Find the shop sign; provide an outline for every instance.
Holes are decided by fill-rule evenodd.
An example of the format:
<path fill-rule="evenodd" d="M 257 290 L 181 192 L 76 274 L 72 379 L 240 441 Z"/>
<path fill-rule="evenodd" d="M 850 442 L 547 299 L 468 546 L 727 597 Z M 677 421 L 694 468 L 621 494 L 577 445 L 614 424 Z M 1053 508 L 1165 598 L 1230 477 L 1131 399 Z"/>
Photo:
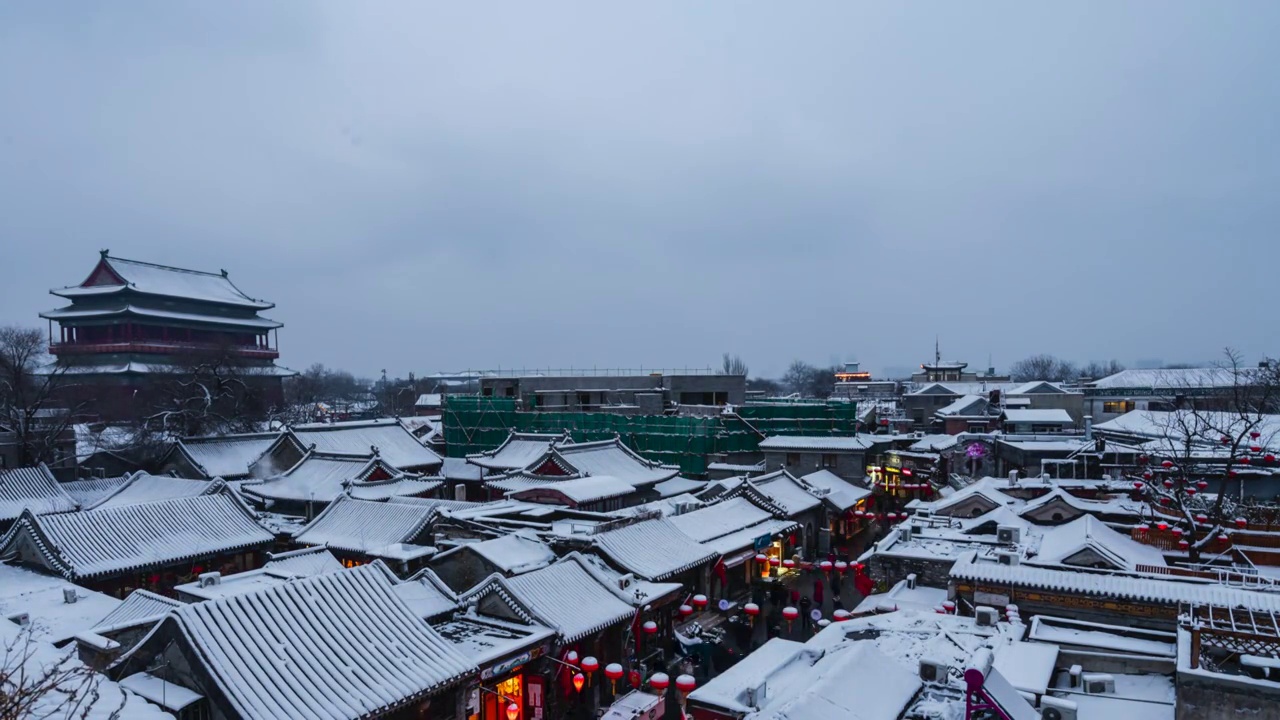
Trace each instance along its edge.
<path fill-rule="evenodd" d="M 493 665 L 481 672 L 481 679 L 485 680 L 507 674 L 521 666 L 541 656 L 545 650 L 544 646 L 539 646 L 509 659 Z"/>

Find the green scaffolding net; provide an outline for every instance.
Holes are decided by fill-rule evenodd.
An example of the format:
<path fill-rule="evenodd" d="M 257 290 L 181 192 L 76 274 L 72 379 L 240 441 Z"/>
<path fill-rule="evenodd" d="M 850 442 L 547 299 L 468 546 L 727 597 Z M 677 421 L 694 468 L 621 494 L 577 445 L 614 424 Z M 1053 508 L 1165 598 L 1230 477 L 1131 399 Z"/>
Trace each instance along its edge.
<path fill-rule="evenodd" d="M 708 417 L 665 415 L 627 415 L 605 412 L 543 412 L 518 410 L 516 398 L 446 396 L 443 413 L 444 436 L 450 458 L 496 449 L 512 431 L 528 433 L 569 433 L 577 443 L 620 437 L 626 445 L 647 459 L 680 467 L 684 475 L 706 474 L 709 455 L 757 452 L 763 435 L 852 435 L 857 429 L 856 405 L 852 402 L 810 403 L 758 403 L 736 407 L 734 413 Z"/>

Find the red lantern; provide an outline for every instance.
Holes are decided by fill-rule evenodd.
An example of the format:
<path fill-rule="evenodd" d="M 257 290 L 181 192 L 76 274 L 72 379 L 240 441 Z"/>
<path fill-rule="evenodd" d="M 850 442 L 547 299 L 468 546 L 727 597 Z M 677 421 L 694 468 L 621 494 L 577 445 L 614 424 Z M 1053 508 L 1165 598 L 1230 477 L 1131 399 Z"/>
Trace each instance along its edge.
<path fill-rule="evenodd" d="M 1229 542 L 1229 538 L 1227 534 L 1222 533 L 1217 536 L 1218 541 L 1225 543 L 1225 542 Z"/>
<path fill-rule="evenodd" d="M 1264 461 L 1268 463 L 1274 463 L 1277 456 L 1269 453 L 1264 456 Z"/>
<path fill-rule="evenodd" d="M 757 554 L 754 559 L 758 563 L 768 563 L 769 559 L 767 555 L 761 554 Z"/>
<path fill-rule="evenodd" d="M 152 574 L 149 578 L 150 584 L 155 585 L 160 582 L 160 576 L 157 574 Z"/>
<path fill-rule="evenodd" d="M 1185 493 L 1189 496 L 1193 496 L 1197 493 L 1197 489 L 1192 487 L 1185 488 Z"/>
<path fill-rule="evenodd" d="M 708 598 L 702 594 L 697 594 L 692 597 L 691 602 L 693 606 L 699 609 L 705 608 L 708 604 Z"/>
<path fill-rule="evenodd" d="M 1221 437 L 1221 443 L 1224 445 L 1230 445 L 1231 443 L 1231 438 L 1225 435 Z"/>
<path fill-rule="evenodd" d="M 1182 529 L 1178 527 L 1174 527 L 1171 532 L 1174 538 L 1180 538 L 1183 533 Z"/>
<path fill-rule="evenodd" d="M 594 656 L 587 656 L 582 659 L 580 667 L 583 671 L 589 675 L 593 673 L 599 669 L 599 662 Z"/>
<path fill-rule="evenodd" d="M 1149 526 L 1145 524 L 1137 525 L 1135 529 L 1141 534 L 1146 534 L 1149 530 Z"/>
<path fill-rule="evenodd" d="M 1242 465 L 1251 465 L 1251 458 L 1248 456 L 1243 456 L 1238 458 L 1238 462 Z"/>
<path fill-rule="evenodd" d="M 836 609 L 833 614 L 834 620 L 837 622 L 842 622 L 848 620 L 850 616 L 850 612 L 846 610 L 842 609 Z"/>
<path fill-rule="evenodd" d="M 1251 438 L 1256 440 L 1257 439 L 1261 436 L 1261 432 L 1256 430 L 1250 432 L 1250 436 Z"/>
<path fill-rule="evenodd" d="M 1161 466 L 1166 469 L 1169 469 L 1173 467 L 1173 462 L 1169 460 L 1165 460 L 1161 462 Z"/>
<path fill-rule="evenodd" d="M 575 673 L 572 679 L 573 685 L 576 691 L 581 691 L 585 682 L 585 678 L 583 673 Z"/>
<path fill-rule="evenodd" d="M 1198 489 L 1202 491 L 1206 490 L 1209 484 L 1206 480 L 1201 480 L 1196 483 Z"/>
<path fill-rule="evenodd" d="M 783 608 L 782 613 L 783 618 L 787 621 L 788 627 L 788 631 L 790 631 L 792 623 L 795 620 L 799 617 L 799 611 L 794 607 L 788 606 Z"/>
<path fill-rule="evenodd" d="M 1173 481 L 1169 479 L 1165 479 L 1163 482 L 1164 487 L 1167 489 L 1171 489 L 1174 485 Z"/>
<path fill-rule="evenodd" d="M 1234 470 L 1229 470 L 1228 473 L 1228 477 L 1233 478 L 1237 476 L 1237 472 Z"/>
<path fill-rule="evenodd" d="M 514 703 L 510 703 L 506 708 L 506 717 L 510 720 L 515 720 L 519 717 L 520 711 L 518 705 Z"/>
<path fill-rule="evenodd" d="M 1161 498 L 1160 499 L 1160 504 L 1167 506 L 1171 504 L 1171 499 L 1167 497 L 1163 497 Z"/>
<path fill-rule="evenodd" d="M 1148 470 L 1143 472 L 1142 477 L 1147 480 L 1151 480 L 1153 476 L 1152 472 Z"/>
<path fill-rule="evenodd" d="M 1208 516 L 1204 514 L 1198 514 L 1194 517 L 1197 523 L 1204 523 L 1208 521 Z"/>
<path fill-rule="evenodd" d="M 1141 464 L 1145 464 L 1147 463 L 1149 459 L 1147 455 L 1143 454 L 1141 454 L 1138 459 Z"/>
<path fill-rule="evenodd" d="M 834 564 L 834 568 L 837 573 L 842 573 L 846 571 L 848 567 L 848 563 L 844 561 L 838 561 Z"/>
<path fill-rule="evenodd" d="M 833 563 L 828 560 L 824 560 L 819 563 L 820 569 L 824 572 L 830 572 L 833 568 Z"/>
<path fill-rule="evenodd" d="M 616 694 L 616 682 L 623 677 L 624 673 L 622 666 L 617 663 L 610 663 L 605 667 L 604 672 L 605 676 L 611 681 L 611 688 L 613 693 Z"/>
<path fill-rule="evenodd" d="M 1253 445 L 1250 449 L 1252 453 L 1258 454 L 1262 452 L 1262 448 L 1261 447 L 1257 445 Z"/>
<path fill-rule="evenodd" d="M 769 562 L 770 566 L 776 568 L 780 566 L 781 562 L 780 558 L 776 557 L 770 557 Z"/>
<path fill-rule="evenodd" d="M 1189 543 L 1186 539 L 1178 541 L 1178 549 L 1186 551 L 1189 547 Z"/>
<path fill-rule="evenodd" d="M 1168 524 L 1164 522 L 1158 522 L 1156 527 L 1160 531 L 1164 531 L 1168 529 Z"/>
<path fill-rule="evenodd" d="M 658 631 L 658 625 L 653 621 L 646 621 L 642 626 L 643 632 L 648 635 L 655 635 Z"/>
<path fill-rule="evenodd" d="M 787 569 L 793 569 L 797 566 L 795 560 L 789 558 L 782 561 L 782 566 Z"/>
<path fill-rule="evenodd" d="M 859 518 L 863 518 L 866 516 L 866 512 L 863 510 L 856 510 L 854 513 L 855 517 Z"/>
<path fill-rule="evenodd" d="M 1248 526 L 1248 522 L 1244 517 L 1239 517 L 1235 519 L 1235 525 L 1240 529 L 1246 529 Z"/>
<path fill-rule="evenodd" d="M 1133 484 L 1135 490 L 1140 490 L 1144 487 L 1144 483 L 1140 481 L 1135 481 Z"/>
<path fill-rule="evenodd" d="M 694 608 L 687 604 L 683 604 L 679 606 L 678 612 L 682 618 L 686 618 L 694 613 Z"/>
<path fill-rule="evenodd" d="M 748 616 L 749 622 L 753 627 L 755 618 L 760 614 L 760 607 L 754 603 L 748 603 L 743 606 L 743 611 Z"/>
<path fill-rule="evenodd" d="M 956 608 L 956 604 L 952 601 L 948 600 L 943 602 L 942 605 L 943 609 L 949 614 L 953 614 Z"/>
<path fill-rule="evenodd" d="M 663 692 L 668 688 L 670 683 L 669 676 L 664 673 L 655 673 L 649 680 L 650 685 L 656 690 Z"/>
<path fill-rule="evenodd" d="M 681 694 L 683 702 L 683 696 L 685 696 L 696 688 L 696 681 L 694 677 L 682 674 L 676 678 L 676 685 L 677 689 Z"/>

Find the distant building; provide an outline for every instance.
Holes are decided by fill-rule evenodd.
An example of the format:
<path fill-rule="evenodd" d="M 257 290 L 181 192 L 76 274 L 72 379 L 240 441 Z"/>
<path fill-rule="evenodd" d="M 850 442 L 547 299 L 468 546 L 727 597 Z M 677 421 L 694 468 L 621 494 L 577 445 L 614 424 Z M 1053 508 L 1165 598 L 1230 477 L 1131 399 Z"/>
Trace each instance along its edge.
<path fill-rule="evenodd" d="M 593 374 L 488 376 L 480 379 L 482 396 L 516 398 L 520 409 L 577 412 L 614 412 L 624 414 L 657 415 L 676 405 L 714 406 L 739 405 L 745 402 L 746 376 L 705 373 L 688 373 L 668 374 L 655 372 L 646 374 L 597 375 Z"/>
<path fill-rule="evenodd" d="M 832 397 L 839 398 L 862 399 L 888 399 L 897 397 L 900 391 L 900 383 L 893 380 L 873 380 L 870 372 L 860 370 L 859 363 L 855 362 L 847 362 L 842 370 L 835 373 L 835 383 Z"/>
<path fill-rule="evenodd" d="M 1228 410 L 1232 400 L 1232 390 L 1235 386 L 1248 387 L 1256 372 L 1246 367 L 1237 373 L 1225 368 L 1206 367 L 1175 369 L 1130 369 L 1093 381 L 1083 383 L 1084 409 L 1097 423 L 1106 422 L 1132 411 L 1171 411 L 1176 409 L 1194 407 L 1201 410 Z"/>
<path fill-rule="evenodd" d="M 208 273 L 112 257 L 105 249 L 95 267 L 81 284 L 49 291 L 72 302 L 69 306 L 40 314 L 50 322 L 50 351 L 76 379 L 76 397 L 93 402 L 91 412 L 107 419 L 134 417 L 139 394 L 147 397 L 161 375 L 178 371 L 213 353 L 230 356 L 243 365 L 242 375 L 261 386 L 265 406 L 282 404 L 281 378 L 294 373 L 273 363 L 279 355 L 274 335 L 283 324 L 258 315 L 274 304 L 249 297 L 231 282 L 226 272 Z"/>

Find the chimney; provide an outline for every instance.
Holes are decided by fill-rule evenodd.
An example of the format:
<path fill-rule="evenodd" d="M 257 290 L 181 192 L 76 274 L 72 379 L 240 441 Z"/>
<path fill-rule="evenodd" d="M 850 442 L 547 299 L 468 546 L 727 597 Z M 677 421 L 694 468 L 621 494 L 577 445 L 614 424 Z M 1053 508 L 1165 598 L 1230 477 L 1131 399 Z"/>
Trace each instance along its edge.
<path fill-rule="evenodd" d="M 1009 486 L 1013 487 L 1017 486 L 1018 482 L 1018 470 L 1011 470 L 1009 474 Z"/>
<path fill-rule="evenodd" d="M 917 576 L 915 573 L 907 574 L 906 581 L 907 585 L 907 589 L 913 590 L 916 589 L 917 580 Z"/>
<path fill-rule="evenodd" d="M 1085 415 L 1083 419 L 1084 421 L 1084 425 L 1085 441 L 1093 441 L 1093 436 L 1092 415 Z"/>

